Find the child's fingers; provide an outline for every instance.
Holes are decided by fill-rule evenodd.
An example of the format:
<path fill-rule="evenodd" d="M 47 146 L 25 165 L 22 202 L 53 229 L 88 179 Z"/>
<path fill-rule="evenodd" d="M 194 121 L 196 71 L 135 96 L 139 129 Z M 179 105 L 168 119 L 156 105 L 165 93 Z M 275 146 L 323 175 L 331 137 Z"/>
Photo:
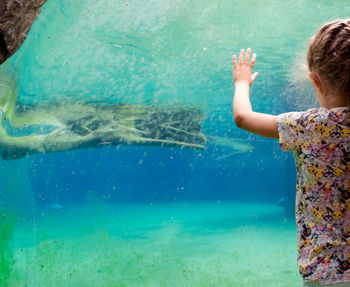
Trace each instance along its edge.
<path fill-rule="evenodd" d="M 251 80 L 252 78 L 252 84 L 257 77 L 258 75 L 258 72 L 255 72 L 252 76 Z"/>
<path fill-rule="evenodd" d="M 245 64 L 247 64 L 248 66 L 250 56 L 251 54 L 251 50 L 252 49 L 248 48 L 245 56 Z"/>
<path fill-rule="evenodd" d="M 250 69 L 252 70 L 254 66 L 256 59 L 256 54 L 254 53 L 251 59 L 251 61 L 249 65 Z"/>
<path fill-rule="evenodd" d="M 233 55 L 232 61 L 233 59 L 233 66 L 235 70 L 237 68 L 237 64 L 236 55 Z"/>
<path fill-rule="evenodd" d="M 237 64 L 242 65 L 243 64 L 244 50 L 243 48 L 240 53 L 239 59 L 239 63 Z"/>

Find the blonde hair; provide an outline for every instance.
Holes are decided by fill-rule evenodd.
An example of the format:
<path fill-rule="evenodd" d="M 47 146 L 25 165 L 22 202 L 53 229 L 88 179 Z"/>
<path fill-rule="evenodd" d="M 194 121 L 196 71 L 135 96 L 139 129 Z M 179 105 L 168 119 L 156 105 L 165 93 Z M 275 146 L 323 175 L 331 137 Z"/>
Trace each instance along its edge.
<path fill-rule="evenodd" d="M 346 19 L 342 20 L 337 20 L 324 24 L 310 40 L 307 56 L 307 63 L 310 71 L 316 73 L 326 84 L 335 93 L 348 98 L 349 106 L 350 104 L 350 19 Z"/>

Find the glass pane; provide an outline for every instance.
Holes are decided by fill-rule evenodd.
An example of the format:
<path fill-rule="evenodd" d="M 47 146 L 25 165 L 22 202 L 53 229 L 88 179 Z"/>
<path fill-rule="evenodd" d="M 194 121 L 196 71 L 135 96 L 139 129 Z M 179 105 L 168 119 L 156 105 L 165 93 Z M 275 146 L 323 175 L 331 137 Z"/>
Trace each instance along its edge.
<path fill-rule="evenodd" d="M 317 1 L 147 0 L 118 1 L 114 0 L 48 0 L 20 49 L 0 67 L 0 286 L 257 286 L 301 286 L 302 282 L 296 262 L 297 251 L 294 215 L 295 193 L 295 168 L 292 154 L 282 152 L 277 141 L 258 137 L 236 128 L 232 118 L 232 54 L 238 54 L 241 48 L 251 47 L 258 56 L 254 69 L 260 73 L 251 90 L 251 100 L 256 111 L 274 114 L 303 109 L 316 105 L 311 85 L 307 82 L 304 61 L 308 40 L 324 22 L 350 15 L 349 1 Z"/>

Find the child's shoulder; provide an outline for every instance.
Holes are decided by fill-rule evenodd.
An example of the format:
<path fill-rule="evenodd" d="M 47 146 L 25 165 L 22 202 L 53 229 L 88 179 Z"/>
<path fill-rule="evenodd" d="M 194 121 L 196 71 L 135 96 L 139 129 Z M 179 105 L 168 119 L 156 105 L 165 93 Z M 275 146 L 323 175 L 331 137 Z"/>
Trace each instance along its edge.
<path fill-rule="evenodd" d="M 340 107 L 329 109 L 322 107 L 318 108 L 312 108 L 305 111 L 290 112 L 280 115 L 281 118 L 284 119 L 294 120 L 296 123 L 303 122 L 306 120 L 310 120 L 312 124 L 313 123 L 320 122 L 324 123 L 329 121 L 334 123 L 343 125 L 347 125 L 348 120 L 349 116 L 349 107 Z"/>
<path fill-rule="evenodd" d="M 350 135 L 349 116 L 349 109 L 345 107 L 329 109 L 321 107 L 319 108 L 314 108 L 299 112 L 291 112 L 282 114 L 278 116 L 277 121 L 280 137 L 283 132 L 288 136 L 292 134 L 296 137 L 317 133 L 323 136 L 329 136 L 338 134 L 342 134 L 343 137 L 347 137 Z"/>
<path fill-rule="evenodd" d="M 330 109 L 327 109 L 323 107 L 319 107 L 321 108 L 316 108 L 310 109 L 305 112 L 305 115 L 313 117 L 315 121 L 326 122 L 333 122 L 334 124 L 347 125 L 348 125 L 349 112 L 349 108 L 347 107 L 338 107 Z"/>

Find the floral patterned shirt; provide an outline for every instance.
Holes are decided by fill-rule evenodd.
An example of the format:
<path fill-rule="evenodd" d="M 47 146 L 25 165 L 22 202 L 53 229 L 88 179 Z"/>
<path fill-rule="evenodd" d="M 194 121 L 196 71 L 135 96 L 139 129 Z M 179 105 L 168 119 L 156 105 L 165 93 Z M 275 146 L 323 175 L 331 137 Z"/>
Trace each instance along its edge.
<path fill-rule="evenodd" d="M 343 107 L 328 110 L 324 108 L 311 109 L 305 112 L 292 112 L 279 115 L 277 119 L 280 145 L 283 151 L 292 150 L 294 154 L 297 170 L 296 217 L 298 240 L 298 264 L 300 272 L 306 282 L 317 282 L 323 284 L 346 282 L 350 281 L 350 129 L 349 108 Z"/>

